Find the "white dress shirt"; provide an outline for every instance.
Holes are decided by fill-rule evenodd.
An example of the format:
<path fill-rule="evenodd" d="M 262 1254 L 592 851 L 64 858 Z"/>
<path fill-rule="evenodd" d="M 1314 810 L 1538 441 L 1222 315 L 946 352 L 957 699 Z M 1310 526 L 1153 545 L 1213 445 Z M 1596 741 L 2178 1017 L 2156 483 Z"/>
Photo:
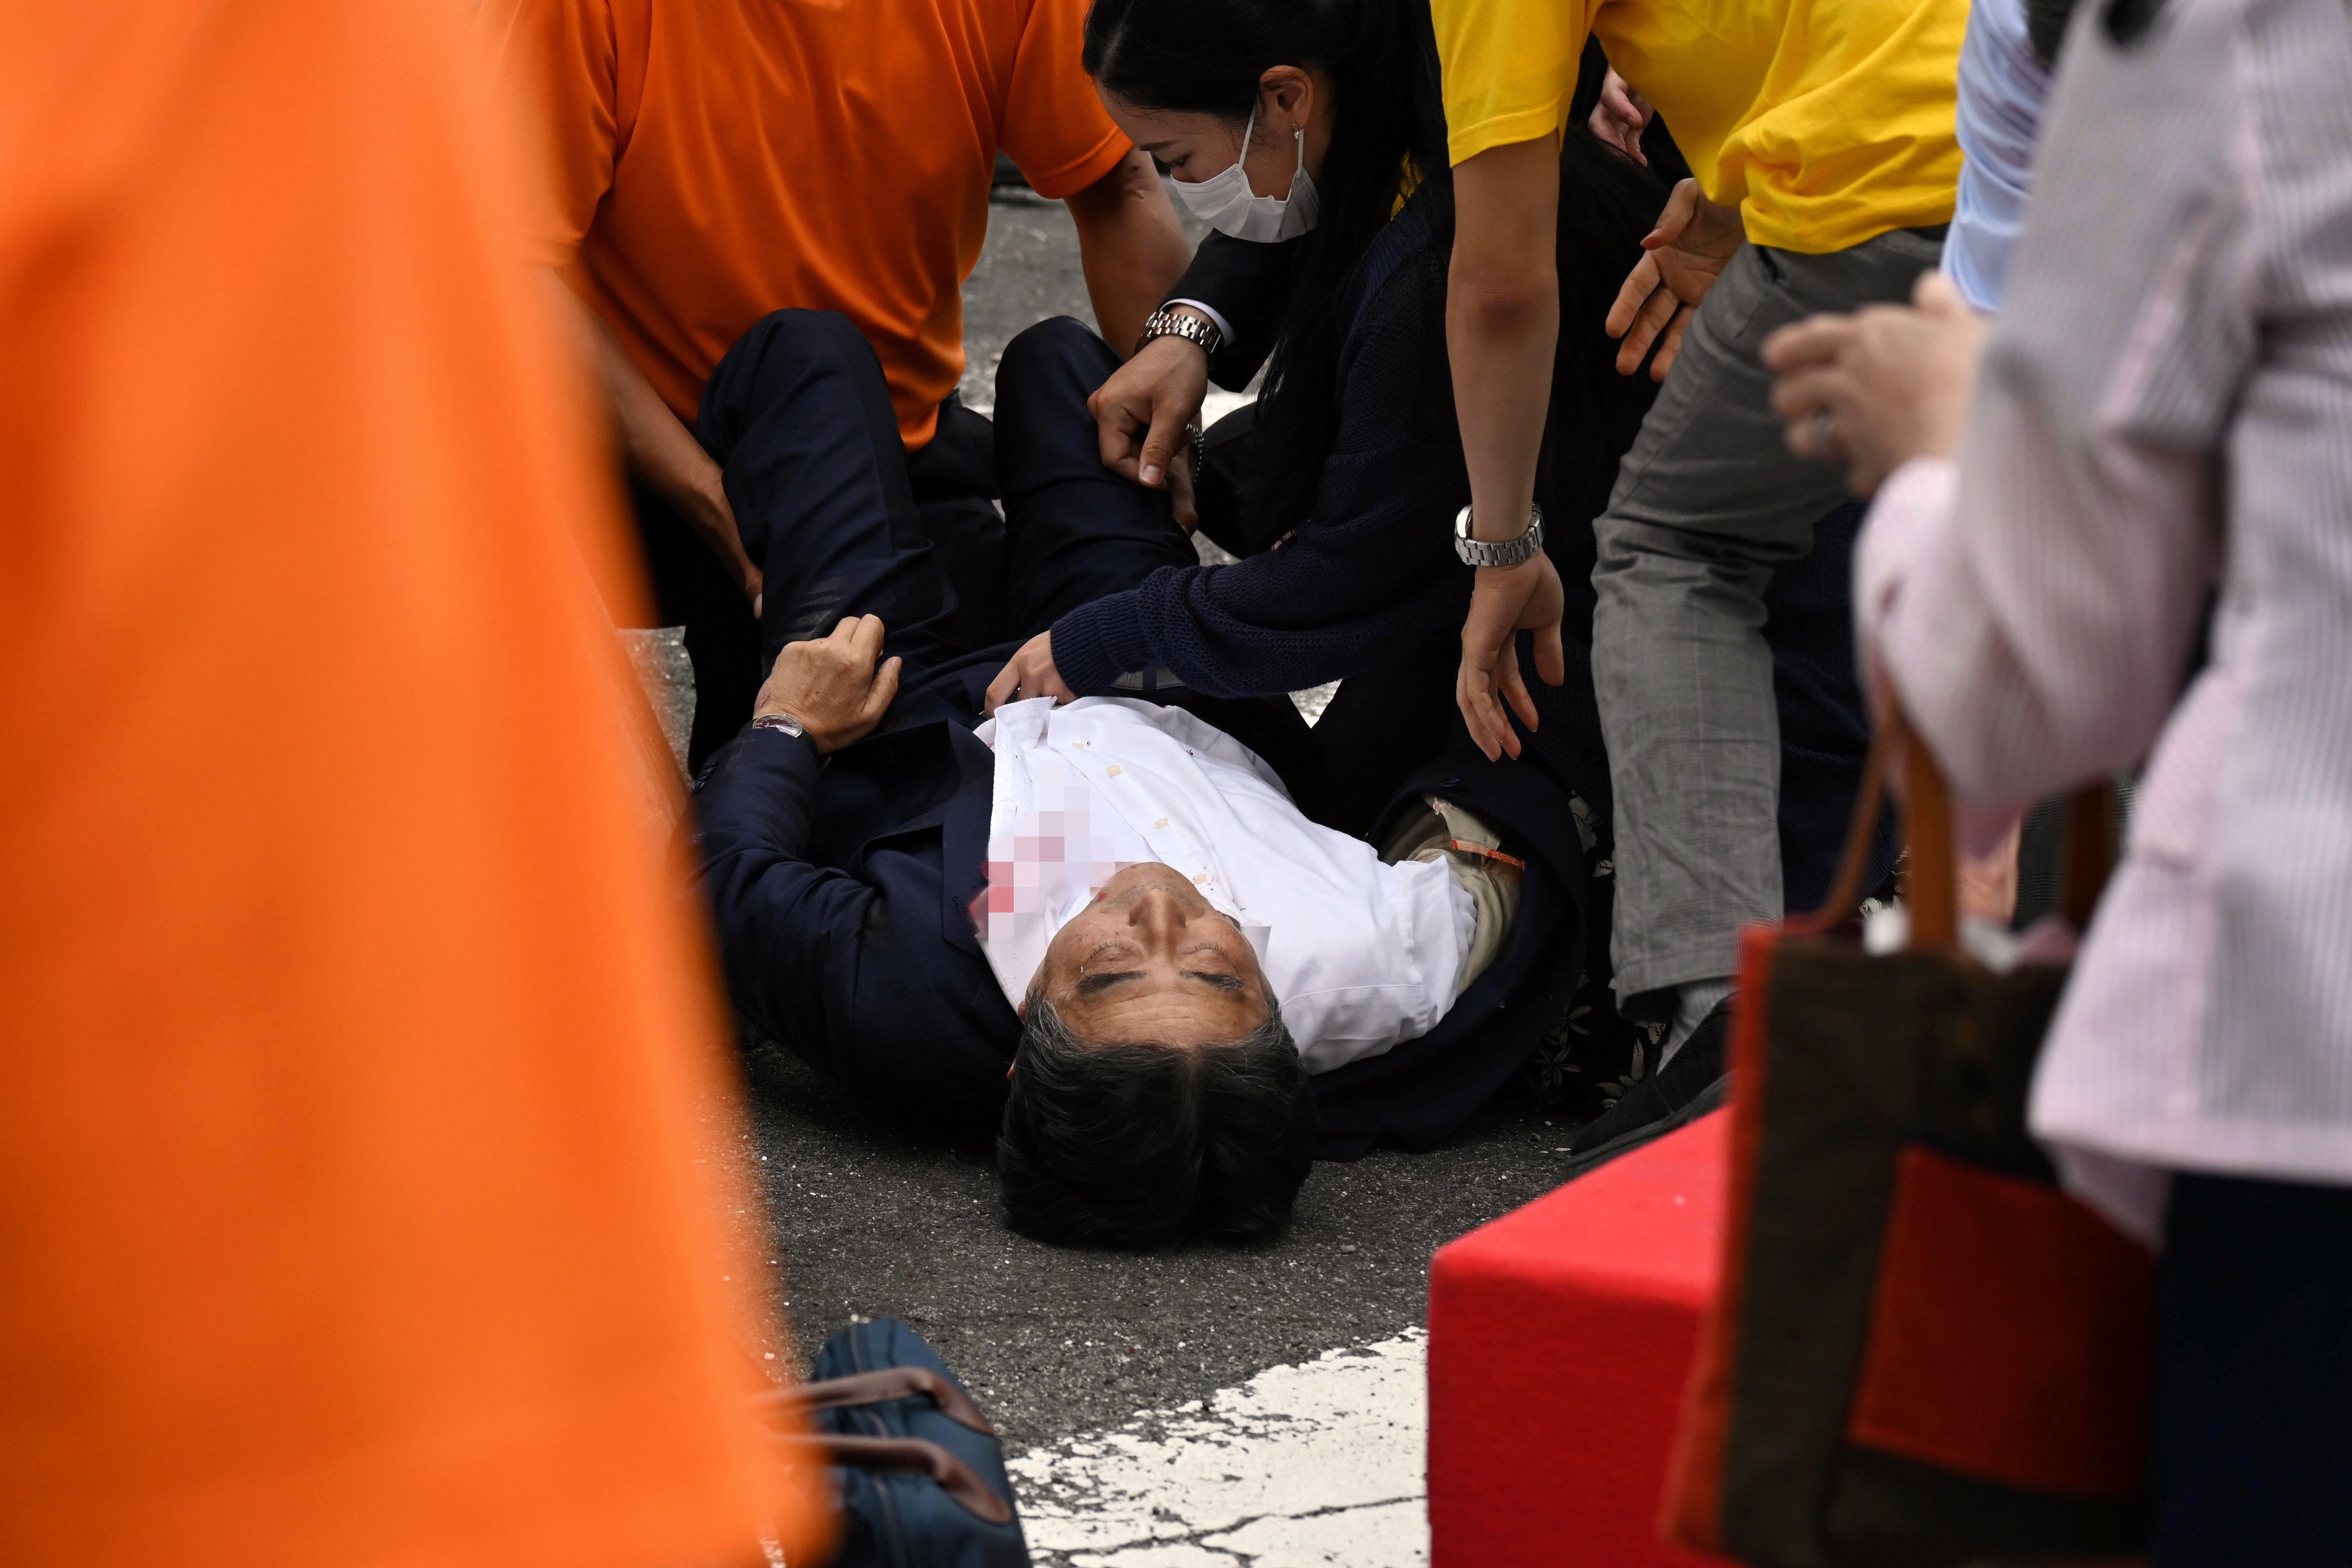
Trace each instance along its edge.
<path fill-rule="evenodd" d="M 1024 1000 L 1052 937 L 1125 865 L 1158 860 L 1189 877 L 1213 906 L 1234 919 L 1253 944 L 1308 1071 L 1323 1072 L 1427 1033 L 1450 1007 L 1476 921 L 1471 899 L 1444 861 L 1383 864 L 1370 844 L 1307 820 L 1264 763 L 1238 742 L 1181 710 L 1118 698 L 1089 697 L 1059 708 L 1045 697 L 1005 705 L 976 734 L 996 752 L 982 945 L 1001 985 L 1016 1006 Z"/>
<path fill-rule="evenodd" d="M 2031 1117 L 2077 1188 L 2143 1237 L 2158 1234 L 2166 1170 L 2352 1184 L 2352 36 L 2342 0 L 2171 0 L 2158 25 L 2128 48 L 2110 43 L 2095 5 L 2077 12 L 2003 309 L 1990 338 L 1958 465 L 1914 463 L 1883 489 L 1857 555 L 1857 607 L 1868 655 L 1888 673 L 1962 795 L 1986 807 L 2014 806 L 2147 757 L 2125 859 L 2088 933 L 2036 1076 Z M 2208 662 L 2182 689 L 2209 590 L 2220 588 Z"/>

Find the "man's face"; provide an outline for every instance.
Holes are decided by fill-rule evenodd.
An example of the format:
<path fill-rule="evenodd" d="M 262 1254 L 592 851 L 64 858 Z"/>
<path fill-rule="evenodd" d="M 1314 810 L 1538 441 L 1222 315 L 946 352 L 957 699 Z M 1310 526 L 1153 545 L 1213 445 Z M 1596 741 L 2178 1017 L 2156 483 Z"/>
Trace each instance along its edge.
<path fill-rule="evenodd" d="M 1038 988 L 1072 1031 L 1089 1039 L 1152 1042 L 1182 1047 L 1242 1039 L 1265 1024 L 1270 1011 L 1266 983 L 1255 952 L 1234 921 L 1209 904 L 1190 881 L 1164 864 L 1146 862 L 1116 873 L 1092 903 L 1055 935 L 1039 973 Z"/>

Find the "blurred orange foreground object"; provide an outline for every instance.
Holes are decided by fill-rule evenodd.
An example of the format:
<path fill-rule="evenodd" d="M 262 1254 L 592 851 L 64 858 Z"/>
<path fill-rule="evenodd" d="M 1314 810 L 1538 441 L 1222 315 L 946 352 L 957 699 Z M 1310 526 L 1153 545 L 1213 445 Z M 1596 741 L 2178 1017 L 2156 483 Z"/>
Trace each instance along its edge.
<path fill-rule="evenodd" d="M 585 409 L 515 256 L 512 159 L 468 66 L 457 0 L 80 0 L 7 5 L 0 88 L 0 1563 L 63 1563 L 683 1565 L 759 1561 L 758 1533 L 774 1529 L 797 1563 L 820 1545 L 812 1478 L 782 1472 L 745 1395 L 743 1282 L 727 1246 L 731 1188 L 702 1157 L 729 1140 L 708 969 L 632 770 L 614 641 L 589 578 L 621 559 Z"/>

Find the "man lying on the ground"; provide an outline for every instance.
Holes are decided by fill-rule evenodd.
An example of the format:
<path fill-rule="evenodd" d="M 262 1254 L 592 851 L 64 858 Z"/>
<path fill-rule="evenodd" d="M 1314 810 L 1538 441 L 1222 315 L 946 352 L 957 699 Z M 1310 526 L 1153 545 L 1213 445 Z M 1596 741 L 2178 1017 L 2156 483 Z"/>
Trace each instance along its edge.
<path fill-rule="evenodd" d="M 781 646 L 753 726 L 717 754 L 697 794 L 700 858 L 731 995 L 756 1030 L 885 1105 L 1000 1122 L 1007 1206 L 1014 1224 L 1050 1237 L 1146 1244 L 1190 1231 L 1248 1237 L 1278 1229 L 1312 1154 L 1353 1158 L 1381 1138 L 1427 1147 L 1491 1097 L 1567 1010 L 1580 973 L 1591 884 L 1572 797 L 1605 804 L 1605 767 L 1590 710 L 1549 710 L 1522 764 L 1488 763 L 1463 743 L 1409 776 L 1370 844 L 1307 823 L 1276 771 L 1303 723 L 1285 698 L 1219 699 L 1168 686 L 1061 707 L 1030 694 L 981 726 L 982 696 L 1018 641 L 967 653 L 949 633 L 955 596 L 916 524 L 874 353 L 839 316 L 788 310 L 761 322 L 715 371 L 705 409 L 746 536 L 766 572 L 771 622 L 809 630 Z M 1004 595 L 1017 639 L 1192 552 L 1165 497 L 1106 470 L 1083 408 L 1112 351 L 1066 320 L 1031 330 L 1007 347 L 997 383 L 999 476 L 1006 500 Z M 1492 853 L 1522 860 L 1516 913 Z M 817 407 L 865 409 L 847 433 L 808 416 Z"/>
<path fill-rule="evenodd" d="M 839 916 L 876 887 L 801 858 L 823 832 L 819 760 L 865 738 L 894 704 L 903 659 L 882 662 L 883 622 L 845 617 L 828 637 L 787 645 L 761 695 L 751 732 L 724 757 L 705 792 L 704 854 L 725 929 L 759 931 L 766 973 L 745 976 L 738 995 L 794 1044 L 865 965 L 922 967 L 900 994 L 917 1009 L 964 992 L 919 1031 L 934 1050 L 962 1023 L 1015 1037 L 999 1148 L 1007 1208 L 1017 1227 L 1052 1238 L 1149 1244 L 1181 1229 L 1245 1240 L 1278 1230 L 1311 1161 L 1317 1121 L 1308 1078 L 1427 1034 L 1503 948 L 1519 901 L 1520 864 L 1473 815 L 1439 798 L 1402 824 L 1386 857 L 1363 841 L 1309 822 L 1255 755 L 1184 710 L 1116 697 L 1013 702 L 973 733 L 991 752 L 984 845 L 950 841 L 984 854 L 982 888 L 963 909 L 924 909 L 909 921 L 888 901 L 866 901 L 853 931 Z M 941 936 L 976 935 L 984 967 L 929 929 L 936 919 Z M 782 944 L 814 923 L 827 934 L 787 954 Z"/>

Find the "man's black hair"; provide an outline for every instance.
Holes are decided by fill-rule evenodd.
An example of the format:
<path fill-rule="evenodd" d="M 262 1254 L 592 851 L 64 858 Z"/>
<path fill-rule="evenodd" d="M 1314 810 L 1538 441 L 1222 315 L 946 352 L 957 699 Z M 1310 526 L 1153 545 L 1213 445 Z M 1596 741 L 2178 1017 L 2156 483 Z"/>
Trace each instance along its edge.
<path fill-rule="evenodd" d="M 1002 1192 L 1011 1226 L 1037 1239 L 1073 1245 L 1150 1247 L 1190 1236 L 1244 1243 L 1270 1238 L 1282 1230 L 1311 1163 L 1316 1115 L 1310 1079 L 1276 1005 L 1259 1028 L 1238 1041 L 1186 1047 L 1144 1042 L 1087 1042 L 1072 1032 L 1045 997 L 1032 995 L 997 1142 Z"/>

